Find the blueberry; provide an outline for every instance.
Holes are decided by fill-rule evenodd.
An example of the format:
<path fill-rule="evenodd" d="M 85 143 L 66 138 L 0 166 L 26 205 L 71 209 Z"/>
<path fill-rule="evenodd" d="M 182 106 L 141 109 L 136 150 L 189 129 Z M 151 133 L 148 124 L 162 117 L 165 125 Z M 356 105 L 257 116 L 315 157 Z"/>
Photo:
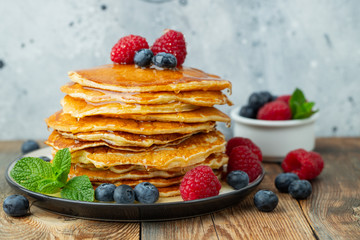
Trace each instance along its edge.
<path fill-rule="evenodd" d="M 251 94 L 248 100 L 248 105 L 258 110 L 259 109 L 264 105 L 269 102 L 272 101 L 272 95 L 267 91 L 264 91 L 260 92 L 256 92 Z"/>
<path fill-rule="evenodd" d="M 278 198 L 276 194 L 271 191 L 267 190 L 261 190 L 257 192 L 254 197 L 254 203 L 258 210 L 265 212 L 269 212 L 275 209 L 278 204 Z"/>
<path fill-rule="evenodd" d="M 240 189 L 246 187 L 249 183 L 249 179 L 248 174 L 242 171 L 236 170 L 237 171 L 232 171 L 227 175 L 226 179 L 227 183 L 235 189 Z"/>
<path fill-rule="evenodd" d="M 99 201 L 103 201 L 108 202 L 114 201 L 114 191 L 116 188 L 117 187 L 113 184 L 107 183 L 103 183 L 96 188 L 95 193 L 95 199 Z"/>
<path fill-rule="evenodd" d="M 39 149 L 39 146 L 37 142 L 33 140 L 28 140 L 26 141 L 22 144 L 21 149 L 22 153 L 25 154 L 32 151 Z"/>
<path fill-rule="evenodd" d="M 27 215 L 29 211 L 29 202 L 27 198 L 21 195 L 11 195 L 6 198 L 3 203 L 3 209 L 5 212 L 7 214 L 14 217 L 18 217 Z"/>
<path fill-rule="evenodd" d="M 148 182 L 143 182 L 139 184 L 134 188 L 135 195 L 135 199 L 140 202 L 143 203 L 152 203 L 156 202 L 159 198 L 159 192 L 157 188 L 152 184 Z"/>
<path fill-rule="evenodd" d="M 141 49 L 137 51 L 136 52 L 134 58 L 134 63 L 139 66 L 142 67 L 146 67 L 150 66 L 153 56 L 154 56 L 152 51 L 149 49 Z"/>
<path fill-rule="evenodd" d="M 171 54 L 162 52 L 160 52 L 152 58 L 152 63 L 159 67 L 166 68 L 172 68 L 176 67 L 177 63 L 177 60 L 175 56 Z"/>
<path fill-rule="evenodd" d="M 296 199 L 306 199 L 312 192 L 312 187 L 309 181 L 305 180 L 294 180 L 289 186 L 288 190 L 291 196 Z"/>
<path fill-rule="evenodd" d="M 240 110 L 240 116 L 244 116 L 243 117 L 255 119 L 257 114 L 257 109 L 254 108 L 250 106 L 246 105 L 247 106 L 243 106 Z"/>
<path fill-rule="evenodd" d="M 292 182 L 296 180 L 299 180 L 299 178 L 296 174 L 292 173 L 280 173 L 275 179 L 275 185 L 277 189 L 281 192 L 287 193 L 288 191 L 289 186 L 291 183 Z"/>
<path fill-rule="evenodd" d="M 40 156 L 39 158 L 47 162 L 50 162 L 51 160 L 51 159 L 45 156 Z"/>
<path fill-rule="evenodd" d="M 129 203 L 133 203 L 135 199 L 135 193 L 133 189 L 130 186 L 126 185 L 121 185 L 117 187 L 114 192 L 114 199 L 117 203 L 121 203 L 125 204 Z"/>

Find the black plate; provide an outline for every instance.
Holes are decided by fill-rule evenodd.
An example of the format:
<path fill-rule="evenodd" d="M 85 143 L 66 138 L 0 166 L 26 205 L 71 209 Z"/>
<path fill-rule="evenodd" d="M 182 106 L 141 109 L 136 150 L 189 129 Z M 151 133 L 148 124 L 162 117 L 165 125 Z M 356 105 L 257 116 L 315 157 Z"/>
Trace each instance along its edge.
<path fill-rule="evenodd" d="M 17 159 L 8 166 L 5 176 L 8 183 L 11 187 L 37 200 L 32 203 L 43 209 L 63 215 L 81 218 L 109 221 L 137 222 L 140 221 L 158 221 L 171 220 L 199 216 L 224 209 L 238 203 L 254 189 L 262 180 L 264 176 L 264 169 L 260 176 L 246 187 L 238 190 L 232 190 L 213 197 L 189 201 L 179 201 L 149 204 L 123 204 L 111 203 L 91 202 L 77 201 L 60 198 L 46 195 L 28 190 L 15 182 L 9 174 Z M 40 149 L 28 155 L 33 156 L 38 156 L 46 154 L 38 154 L 45 151 L 50 154 L 50 149 Z"/>

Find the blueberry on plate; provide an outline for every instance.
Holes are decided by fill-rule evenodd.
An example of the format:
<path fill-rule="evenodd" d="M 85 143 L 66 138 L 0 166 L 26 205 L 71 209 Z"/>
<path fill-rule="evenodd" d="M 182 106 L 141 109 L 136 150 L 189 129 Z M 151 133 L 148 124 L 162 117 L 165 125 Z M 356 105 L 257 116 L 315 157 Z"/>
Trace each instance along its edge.
<path fill-rule="evenodd" d="M 275 185 L 277 189 L 281 192 L 287 193 L 288 191 L 289 186 L 291 183 L 292 182 L 299 179 L 298 175 L 297 175 L 293 173 L 280 173 L 275 179 Z"/>
<path fill-rule="evenodd" d="M 51 160 L 51 159 L 45 156 L 40 156 L 39 158 L 47 162 L 50 162 Z"/>
<path fill-rule="evenodd" d="M 152 58 L 152 60 L 153 64 L 159 67 L 164 68 L 175 68 L 177 65 L 177 60 L 175 56 L 169 53 L 161 52 L 160 52 Z"/>
<path fill-rule="evenodd" d="M 267 91 L 263 91 L 261 92 L 256 92 L 251 94 L 248 100 L 248 105 L 258 110 L 264 105 L 269 102 L 272 101 L 272 95 Z"/>
<path fill-rule="evenodd" d="M 265 212 L 269 212 L 275 209 L 278 204 L 278 199 L 277 195 L 273 192 L 268 190 L 261 190 L 257 192 L 254 197 L 254 203 L 258 210 Z"/>
<path fill-rule="evenodd" d="M 255 108 L 248 105 L 244 106 L 242 106 L 240 110 L 239 115 L 243 117 L 255 119 L 257 115 L 257 109 L 255 109 Z"/>
<path fill-rule="evenodd" d="M 135 200 L 135 193 L 133 189 L 129 186 L 124 184 L 117 187 L 116 188 L 114 191 L 114 199 L 116 203 L 120 203 L 124 204 L 133 203 Z"/>
<path fill-rule="evenodd" d="M 32 140 L 28 140 L 26 141 L 22 144 L 21 149 L 22 153 L 25 154 L 38 149 L 40 148 L 38 143 L 36 141 Z"/>
<path fill-rule="evenodd" d="M 232 171 L 227 175 L 226 179 L 227 183 L 235 189 L 238 189 L 236 190 L 246 187 L 249 183 L 249 178 L 247 173 L 239 170 L 235 170 L 237 171 Z"/>
<path fill-rule="evenodd" d="M 143 182 L 135 186 L 134 190 L 135 194 L 135 199 L 140 202 L 148 204 L 156 202 L 159 198 L 159 192 L 157 188 L 152 184 L 148 182 Z"/>
<path fill-rule="evenodd" d="M 294 180 L 289 186 L 288 190 L 291 196 L 296 199 L 306 199 L 312 192 L 312 187 L 309 181 L 305 180 Z"/>
<path fill-rule="evenodd" d="M 10 216 L 17 217 L 19 217 L 27 215 L 29 212 L 29 202 L 27 198 L 21 195 L 11 195 L 6 198 L 3 203 L 3 208 L 4 212 Z"/>
<path fill-rule="evenodd" d="M 116 188 L 117 187 L 113 184 L 107 183 L 103 183 L 96 188 L 95 193 L 95 199 L 99 201 L 109 202 L 114 201 L 114 191 Z"/>
<path fill-rule="evenodd" d="M 141 49 L 137 51 L 136 52 L 134 58 L 134 63 L 139 66 L 142 67 L 146 67 L 150 66 L 150 65 L 152 61 L 153 56 L 154 56 L 152 51 L 149 49 Z"/>

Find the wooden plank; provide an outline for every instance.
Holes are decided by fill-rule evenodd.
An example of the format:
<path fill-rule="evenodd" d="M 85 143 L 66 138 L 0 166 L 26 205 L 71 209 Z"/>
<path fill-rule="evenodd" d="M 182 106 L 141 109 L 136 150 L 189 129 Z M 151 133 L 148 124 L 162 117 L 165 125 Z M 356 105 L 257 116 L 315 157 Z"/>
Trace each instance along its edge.
<path fill-rule="evenodd" d="M 199 217 L 181 220 L 162 222 L 146 222 L 142 223 L 141 234 L 141 239 L 172 240 L 194 239 L 198 240 L 202 239 L 207 240 L 218 239 L 213 222 L 211 215 L 207 215 Z"/>
<path fill-rule="evenodd" d="M 0 212 L 0 238 L 3 239 L 139 239 L 140 227 L 140 223 L 128 223 L 106 222 L 94 221 L 65 217 L 45 211 L 35 206 L 31 206 L 31 216 L 16 218 L 7 216 L 2 209 Z M 21 141 L 15 141 L 11 142 L 0 142 L 0 203 L 8 196 L 17 193 L 6 183 L 4 175 L 5 170 L 9 163 L 21 154 L 20 148 L 22 143 Z"/>
<path fill-rule="evenodd" d="M 310 222 L 320 239 L 360 239 L 360 143 L 360 138 L 332 138 L 330 139 L 318 139 L 316 146 L 316 150 L 322 155 L 325 163 L 324 169 L 320 176 L 312 182 L 313 192 L 309 200 L 300 201 L 300 203 L 309 222 Z"/>
<path fill-rule="evenodd" d="M 300 208 L 298 202 L 285 193 L 279 193 L 275 187 L 274 180 L 277 175 L 282 172 L 281 168 L 278 164 L 272 163 L 263 164 L 266 171 L 266 174 L 263 181 L 256 190 L 236 206 L 232 207 L 220 212 L 214 214 L 214 222 L 219 239 L 315 239 L 312 230 L 309 225 Z M 272 212 L 262 212 L 258 211 L 253 202 L 253 196 L 259 189 L 266 189 L 275 192 L 279 198 L 279 203 L 276 209 Z"/>

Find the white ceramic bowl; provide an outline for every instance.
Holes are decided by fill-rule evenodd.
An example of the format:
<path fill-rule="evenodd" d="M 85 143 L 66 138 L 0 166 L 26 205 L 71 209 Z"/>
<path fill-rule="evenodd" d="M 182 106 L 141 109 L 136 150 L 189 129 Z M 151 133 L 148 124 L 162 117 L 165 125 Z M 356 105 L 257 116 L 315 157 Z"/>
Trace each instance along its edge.
<path fill-rule="evenodd" d="M 276 121 L 269 121 L 246 118 L 239 115 L 240 107 L 231 110 L 231 116 L 233 128 L 233 136 L 244 137 L 251 139 L 254 143 L 260 147 L 265 161 L 274 161 L 278 162 L 283 160 L 287 153 L 298 148 L 302 148 L 308 151 L 313 150 L 315 146 L 315 130 L 314 126 L 319 114 L 317 113 L 307 119 L 298 120 Z"/>

